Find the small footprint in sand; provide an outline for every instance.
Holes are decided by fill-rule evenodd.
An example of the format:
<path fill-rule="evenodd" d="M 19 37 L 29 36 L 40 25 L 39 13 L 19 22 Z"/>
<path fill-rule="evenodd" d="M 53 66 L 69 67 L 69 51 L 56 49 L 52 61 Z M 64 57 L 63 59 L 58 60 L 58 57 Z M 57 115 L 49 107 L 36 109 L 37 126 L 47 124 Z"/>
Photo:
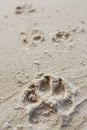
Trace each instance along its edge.
<path fill-rule="evenodd" d="M 32 30 L 30 34 L 27 32 L 28 33 L 24 32 L 21 32 L 20 34 L 20 38 L 21 42 L 26 44 L 29 43 L 29 45 L 33 46 L 34 47 L 38 44 L 36 43 L 40 43 L 43 42 L 45 38 L 44 39 L 44 35 L 43 32 L 37 29 L 38 30 Z"/>
<path fill-rule="evenodd" d="M 62 127 L 64 122 L 63 121 L 65 116 L 62 115 L 67 115 L 67 111 L 69 114 L 72 112 L 73 102 L 76 92 L 76 91 L 75 87 L 70 84 L 65 82 L 62 78 L 57 78 L 53 76 L 49 75 L 46 75 L 40 79 L 37 80 L 33 83 L 26 89 L 25 90 L 22 95 L 22 100 L 25 105 L 26 102 L 28 106 L 28 103 L 30 107 L 31 103 L 35 105 L 33 106 L 31 106 L 31 110 L 29 110 L 29 122 L 33 123 L 34 124 L 38 123 L 43 124 L 45 121 L 48 125 L 51 124 L 55 124 L 55 127 Z M 66 120 L 66 125 L 68 125 L 68 120 L 69 116 L 66 116 L 68 118 Z"/>
<path fill-rule="evenodd" d="M 70 32 L 62 31 L 58 31 L 54 33 L 52 39 L 53 42 L 59 42 L 69 39 L 70 35 L 71 35 Z"/>
<path fill-rule="evenodd" d="M 27 13 L 31 13 L 36 11 L 36 10 L 31 3 L 29 6 L 28 4 L 24 4 L 24 5 L 17 6 L 15 10 L 16 15 L 17 14 L 21 14 L 25 13 L 26 14 Z"/>
<path fill-rule="evenodd" d="M 33 41 L 36 42 L 40 42 L 44 41 L 44 35 L 42 31 L 38 30 L 32 30 L 31 36 Z"/>

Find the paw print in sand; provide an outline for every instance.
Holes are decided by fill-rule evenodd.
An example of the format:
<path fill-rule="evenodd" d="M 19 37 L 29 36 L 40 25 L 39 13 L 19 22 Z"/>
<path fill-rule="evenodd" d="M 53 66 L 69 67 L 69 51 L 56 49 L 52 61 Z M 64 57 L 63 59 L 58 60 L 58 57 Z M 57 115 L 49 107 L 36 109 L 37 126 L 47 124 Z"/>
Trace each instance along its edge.
<path fill-rule="evenodd" d="M 60 31 L 56 31 L 58 32 L 55 32 L 52 38 L 52 41 L 55 42 L 59 42 L 69 39 L 70 35 L 71 35 L 70 32 Z"/>
<path fill-rule="evenodd" d="M 72 113 L 74 97 L 75 97 L 76 91 L 75 87 L 70 84 L 71 83 L 66 83 L 63 79 L 54 77 L 55 76 L 46 75 L 41 79 L 39 79 L 29 86 L 29 87 L 23 94 L 23 103 L 27 103 L 26 102 L 30 105 L 29 106 L 32 104 L 34 104 L 34 107 L 33 105 L 31 106 L 31 110 L 29 110 L 29 122 L 35 125 L 39 124 L 39 125 L 43 126 L 44 123 L 44 126 L 48 126 L 50 128 L 54 126 L 56 128 L 54 129 L 64 126 L 68 125 L 68 123 L 70 120 L 70 114 Z"/>
<path fill-rule="evenodd" d="M 24 4 L 22 5 L 17 6 L 15 10 L 15 14 L 23 14 L 32 13 L 36 11 L 36 10 L 31 3 L 29 6 L 28 4 Z"/>

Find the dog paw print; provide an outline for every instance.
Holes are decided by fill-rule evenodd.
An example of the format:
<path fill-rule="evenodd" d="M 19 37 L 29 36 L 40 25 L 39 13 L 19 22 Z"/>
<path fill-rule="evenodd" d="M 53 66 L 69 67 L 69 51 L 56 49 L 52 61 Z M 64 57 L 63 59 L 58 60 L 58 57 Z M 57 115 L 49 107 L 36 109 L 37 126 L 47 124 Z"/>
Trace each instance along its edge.
<path fill-rule="evenodd" d="M 52 37 L 52 41 L 55 42 L 59 42 L 69 39 L 71 34 L 70 33 L 70 32 L 61 31 L 57 31 L 57 33 L 56 31 Z"/>
<path fill-rule="evenodd" d="M 31 106 L 31 110 L 29 110 L 29 122 L 34 124 L 35 126 L 37 123 L 41 125 L 46 123 L 49 127 L 55 125 L 55 127 L 59 128 L 63 126 L 64 120 L 63 118 L 66 116 L 67 117 L 66 121 L 66 124 L 68 124 L 68 119 L 71 112 L 72 114 L 72 109 L 74 104 L 73 103 L 76 91 L 75 87 L 70 84 L 65 82 L 62 78 L 57 78 L 53 76 L 47 75 L 46 74 L 43 78 L 36 81 L 32 84 L 29 87 L 23 94 L 23 103 L 26 103 L 26 101 L 29 105 L 30 107 L 31 103 L 35 105 L 33 106 Z M 67 114 L 67 113 L 69 113 L 68 117 Z"/>
<path fill-rule="evenodd" d="M 44 41 L 45 40 L 44 35 L 44 34 L 41 30 L 35 29 L 33 29 L 30 33 L 29 35 L 29 32 L 21 32 L 20 35 L 20 39 L 22 43 L 27 44 L 25 45 L 31 44 L 31 46 L 36 46 L 38 42 L 39 43 L 40 43 Z M 30 40 L 29 41 L 29 39 L 30 39 Z"/>
<path fill-rule="evenodd" d="M 27 4 L 22 4 L 24 5 L 17 6 L 15 10 L 15 14 L 22 14 L 35 12 L 36 10 L 31 3 L 30 5 Z"/>

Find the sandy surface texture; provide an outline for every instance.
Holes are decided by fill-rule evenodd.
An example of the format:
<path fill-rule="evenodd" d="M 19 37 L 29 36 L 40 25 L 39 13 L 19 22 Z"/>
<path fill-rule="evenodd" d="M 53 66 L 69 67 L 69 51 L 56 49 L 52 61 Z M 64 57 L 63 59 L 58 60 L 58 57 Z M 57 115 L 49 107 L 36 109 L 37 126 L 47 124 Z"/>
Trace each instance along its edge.
<path fill-rule="evenodd" d="M 87 0 L 0 0 L 0 130 L 87 130 Z"/>

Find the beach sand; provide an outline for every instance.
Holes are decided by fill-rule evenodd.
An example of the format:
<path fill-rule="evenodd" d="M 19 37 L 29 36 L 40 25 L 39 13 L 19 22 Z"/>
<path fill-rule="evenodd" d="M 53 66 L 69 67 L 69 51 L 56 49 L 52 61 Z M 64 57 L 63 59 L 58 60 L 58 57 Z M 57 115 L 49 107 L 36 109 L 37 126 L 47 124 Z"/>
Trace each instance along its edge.
<path fill-rule="evenodd" d="M 87 130 L 87 0 L 77 0 L 1 0 L 0 3 L 0 130 Z"/>

